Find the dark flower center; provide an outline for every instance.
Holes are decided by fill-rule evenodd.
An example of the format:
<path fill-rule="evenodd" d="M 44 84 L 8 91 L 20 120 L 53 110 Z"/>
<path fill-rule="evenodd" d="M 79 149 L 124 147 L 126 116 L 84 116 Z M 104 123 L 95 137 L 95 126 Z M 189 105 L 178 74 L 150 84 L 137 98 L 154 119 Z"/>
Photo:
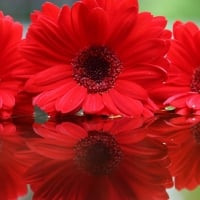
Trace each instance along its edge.
<path fill-rule="evenodd" d="M 199 123 L 195 125 L 191 128 L 194 139 L 197 144 L 200 144 L 200 123 Z"/>
<path fill-rule="evenodd" d="M 194 72 L 192 77 L 191 86 L 191 91 L 200 93 L 200 67 L 198 67 Z"/>
<path fill-rule="evenodd" d="M 94 175 L 106 175 L 112 172 L 119 164 L 122 158 L 122 153 L 121 149 L 116 141 L 113 136 L 108 133 L 100 131 L 89 131 L 88 133 L 88 137 L 82 139 L 76 144 L 75 149 L 75 158 L 74 160 L 77 166 L 81 169 Z"/>
<path fill-rule="evenodd" d="M 81 85 L 87 88 L 87 89 L 89 93 L 101 93 L 106 91 L 113 87 L 116 80 L 118 76 L 122 69 L 122 65 L 120 60 L 119 59 L 111 50 L 104 46 L 92 46 L 90 47 L 85 49 L 80 52 L 79 53 L 72 61 L 73 71 L 73 76 L 76 81 Z"/>

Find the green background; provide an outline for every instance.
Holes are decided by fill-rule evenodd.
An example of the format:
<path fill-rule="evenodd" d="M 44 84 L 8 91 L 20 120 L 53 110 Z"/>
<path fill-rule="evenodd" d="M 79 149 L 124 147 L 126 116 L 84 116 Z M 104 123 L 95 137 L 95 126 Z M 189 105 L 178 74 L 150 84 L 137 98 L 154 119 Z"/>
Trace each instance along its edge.
<path fill-rule="evenodd" d="M 170 21 L 177 20 L 189 21 L 188 20 L 200 21 L 200 0 L 139 0 L 140 6 L 140 11 L 151 11 L 153 14 L 158 15 L 163 15 L 167 17 Z"/>

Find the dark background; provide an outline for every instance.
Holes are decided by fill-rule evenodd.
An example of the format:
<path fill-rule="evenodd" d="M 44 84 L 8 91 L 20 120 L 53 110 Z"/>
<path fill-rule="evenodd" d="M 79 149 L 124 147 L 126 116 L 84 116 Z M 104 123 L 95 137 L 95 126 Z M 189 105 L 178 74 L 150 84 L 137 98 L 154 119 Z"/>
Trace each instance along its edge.
<path fill-rule="evenodd" d="M 0 10 L 4 12 L 4 14 L 9 15 L 10 15 L 15 19 L 21 21 L 28 21 L 29 19 L 30 13 L 34 10 L 40 10 L 41 6 L 44 2 L 47 2 L 44 0 L 0 0 Z M 52 2 L 60 6 L 64 4 L 72 5 L 75 0 L 50 0 L 50 2 Z"/>

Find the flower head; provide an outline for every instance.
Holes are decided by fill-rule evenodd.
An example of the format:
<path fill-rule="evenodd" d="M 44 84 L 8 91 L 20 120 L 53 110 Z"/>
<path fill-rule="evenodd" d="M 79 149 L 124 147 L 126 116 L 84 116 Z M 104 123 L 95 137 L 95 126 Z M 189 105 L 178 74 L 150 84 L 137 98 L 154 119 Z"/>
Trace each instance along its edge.
<path fill-rule="evenodd" d="M 42 7 L 42 11 L 35 11 L 31 16 L 32 22 L 22 46 L 21 51 L 26 59 L 38 65 L 43 67 L 28 80 L 26 84 L 26 91 L 36 93 L 33 103 L 48 112 L 57 111 L 63 113 L 78 112 L 81 108 L 84 113 L 95 114 L 119 114 L 125 116 L 151 116 L 153 112 L 157 108 L 149 97 L 147 88 L 151 83 L 151 87 L 155 87 L 158 82 L 162 82 L 165 78 L 165 70 L 162 68 L 166 63 L 165 55 L 168 49 L 169 45 L 168 39 L 170 35 L 169 31 L 165 30 L 166 21 L 164 17 L 155 17 L 148 13 L 138 13 L 138 5 L 136 0 L 125 0 L 118 2 L 115 0 L 102 1 L 98 0 L 85 0 L 77 2 L 70 8 L 66 5 L 60 8 L 50 3 L 45 3 Z"/>
<path fill-rule="evenodd" d="M 14 108 L 16 95 L 23 89 L 23 85 L 27 77 L 30 75 L 29 72 L 31 64 L 23 58 L 19 52 L 19 45 L 21 41 L 22 37 L 22 26 L 19 22 L 14 22 L 10 16 L 6 16 L 0 11 L 0 39 L 1 37 L 0 44 L 0 118 L 3 119 L 9 118 L 12 113 L 13 106 Z"/>
<path fill-rule="evenodd" d="M 200 114 L 200 79 L 200 61 L 199 57 L 200 53 L 200 31 L 198 26 L 192 22 L 183 23 L 178 21 L 173 25 L 173 38 L 171 42 L 171 46 L 168 53 L 168 57 L 171 63 L 168 72 L 168 78 L 162 87 L 155 90 L 156 95 L 160 97 L 165 100 L 164 105 L 171 105 L 176 107 L 176 113 L 181 114 Z"/>

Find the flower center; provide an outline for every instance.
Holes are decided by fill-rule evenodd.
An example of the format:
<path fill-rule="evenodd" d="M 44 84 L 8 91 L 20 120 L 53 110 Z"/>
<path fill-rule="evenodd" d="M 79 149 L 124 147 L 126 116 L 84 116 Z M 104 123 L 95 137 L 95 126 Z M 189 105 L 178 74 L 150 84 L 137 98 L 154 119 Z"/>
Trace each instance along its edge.
<path fill-rule="evenodd" d="M 88 133 L 88 137 L 82 139 L 76 144 L 75 149 L 75 158 L 74 160 L 77 166 L 81 169 L 94 175 L 106 175 L 112 172 L 119 164 L 122 158 L 122 153 L 121 149 L 116 141 L 113 136 L 108 133 L 100 131 L 89 131 Z"/>
<path fill-rule="evenodd" d="M 190 84 L 191 88 L 191 91 L 200 93 L 200 67 L 198 67 L 194 72 L 192 77 L 191 86 Z"/>
<path fill-rule="evenodd" d="M 113 87 L 116 80 L 118 76 L 122 69 L 122 65 L 120 60 L 119 59 L 111 50 L 104 46 L 92 46 L 83 50 L 72 60 L 73 72 L 73 76 L 76 81 L 81 85 L 87 88 L 88 92 L 91 93 L 101 93 L 106 91 Z"/>

